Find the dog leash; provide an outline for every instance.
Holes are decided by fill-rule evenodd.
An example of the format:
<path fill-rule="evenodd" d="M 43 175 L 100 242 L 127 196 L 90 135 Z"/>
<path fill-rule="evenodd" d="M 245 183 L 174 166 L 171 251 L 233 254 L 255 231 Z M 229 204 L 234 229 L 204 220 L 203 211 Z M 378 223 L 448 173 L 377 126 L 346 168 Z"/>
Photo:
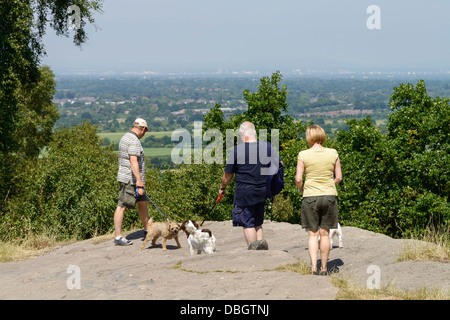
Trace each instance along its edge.
<path fill-rule="evenodd" d="M 214 209 L 217 204 L 218 203 L 219 203 L 224 195 L 225 194 L 220 194 L 210 211 L 207 216 L 209 216 Z M 200 225 L 201 227 L 205 221 L 206 218 L 205 218 Z"/>
<path fill-rule="evenodd" d="M 145 188 L 144 190 L 144 194 L 147 198 L 159 212 L 169 223 L 170 221 L 162 212 L 150 198 L 145 191 Z M 136 196 L 139 197 L 143 196 L 138 193 L 138 189 L 140 188 L 136 188 Z"/>

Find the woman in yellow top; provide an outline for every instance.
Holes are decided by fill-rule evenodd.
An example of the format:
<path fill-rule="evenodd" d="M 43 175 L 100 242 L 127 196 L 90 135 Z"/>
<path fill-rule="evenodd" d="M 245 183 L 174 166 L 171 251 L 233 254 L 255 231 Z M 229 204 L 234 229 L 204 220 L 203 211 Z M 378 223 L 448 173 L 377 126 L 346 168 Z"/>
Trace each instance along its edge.
<path fill-rule="evenodd" d="M 315 274 L 327 275 L 327 262 L 330 250 L 329 230 L 337 228 L 338 221 L 337 198 L 337 194 L 336 185 L 342 181 L 342 176 L 340 162 L 337 151 L 334 149 L 322 147 L 322 145 L 326 139 L 325 131 L 318 125 L 312 125 L 307 128 L 306 133 L 306 139 L 311 148 L 300 152 L 298 156 L 297 171 L 295 181 L 297 187 L 303 194 L 303 199 L 301 211 L 302 227 L 308 230 L 309 239 L 308 244 L 312 273 Z M 317 269 L 318 247 L 318 237 L 320 234 L 320 246 L 321 270 L 319 274 Z M 305 183 L 303 186 L 303 176 L 304 172 L 306 176 Z"/>

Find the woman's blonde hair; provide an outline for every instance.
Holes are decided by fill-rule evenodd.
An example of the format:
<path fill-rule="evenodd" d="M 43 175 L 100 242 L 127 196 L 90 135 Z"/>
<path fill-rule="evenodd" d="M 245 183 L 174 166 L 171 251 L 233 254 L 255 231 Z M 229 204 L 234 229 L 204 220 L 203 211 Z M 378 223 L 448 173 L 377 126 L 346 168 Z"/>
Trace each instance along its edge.
<path fill-rule="evenodd" d="M 307 127 L 306 132 L 306 139 L 309 145 L 312 146 L 316 143 L 321 144 L 325 143 L 326 137 L 324 130 L 318 125 L 312 125 Z"/>

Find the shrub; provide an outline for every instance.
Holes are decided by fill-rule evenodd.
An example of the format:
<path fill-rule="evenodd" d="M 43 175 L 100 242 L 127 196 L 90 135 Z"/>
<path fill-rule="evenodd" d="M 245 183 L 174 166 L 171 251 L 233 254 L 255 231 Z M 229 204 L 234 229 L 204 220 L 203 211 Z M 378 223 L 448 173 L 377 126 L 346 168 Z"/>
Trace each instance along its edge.
<path fill-rule="evenodd" d="M 45 233 L 56 236 L 60 239 L 74 237 L 82 239 L 111 230 L 113 215 L 117 201 L 117 183 L 115 182 L 117 173 L 117 159 L 111 149 L 102 147 L 95 128 L 87 122 L 69 129 L 66 128 L 56 131 L 48 148 L 48 155 L 43 159 L 36 161 L 31 161 L 23 168 L 17 186 L 20 193 L 9 202 L 7 212 L 1 218 L 2 238 L 13 238 L 22 237 L 30 232 L 35 233 Z"/>

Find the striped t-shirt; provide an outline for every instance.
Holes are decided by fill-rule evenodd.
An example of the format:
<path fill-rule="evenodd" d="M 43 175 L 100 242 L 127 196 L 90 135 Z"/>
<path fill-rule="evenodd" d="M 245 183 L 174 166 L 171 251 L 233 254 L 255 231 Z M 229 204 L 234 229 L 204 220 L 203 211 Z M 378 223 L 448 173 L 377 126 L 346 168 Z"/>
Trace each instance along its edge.
<path fill-rule="evenodd" d="M 118 159 L 119 167 L 117 179 L 118 182 L 128 183 L 128 182 L 132 181 L 131 184 L 136 185 L 136 179 L 131 169 L 130 156 L 137 156 L 138 158 L 139 169 L 142 181 L 145 183 L 145 166 L 144 151 L 137 135 L 133 132 L 129 131 L 122 137 L 119 143 L 119 148 Z"/>

